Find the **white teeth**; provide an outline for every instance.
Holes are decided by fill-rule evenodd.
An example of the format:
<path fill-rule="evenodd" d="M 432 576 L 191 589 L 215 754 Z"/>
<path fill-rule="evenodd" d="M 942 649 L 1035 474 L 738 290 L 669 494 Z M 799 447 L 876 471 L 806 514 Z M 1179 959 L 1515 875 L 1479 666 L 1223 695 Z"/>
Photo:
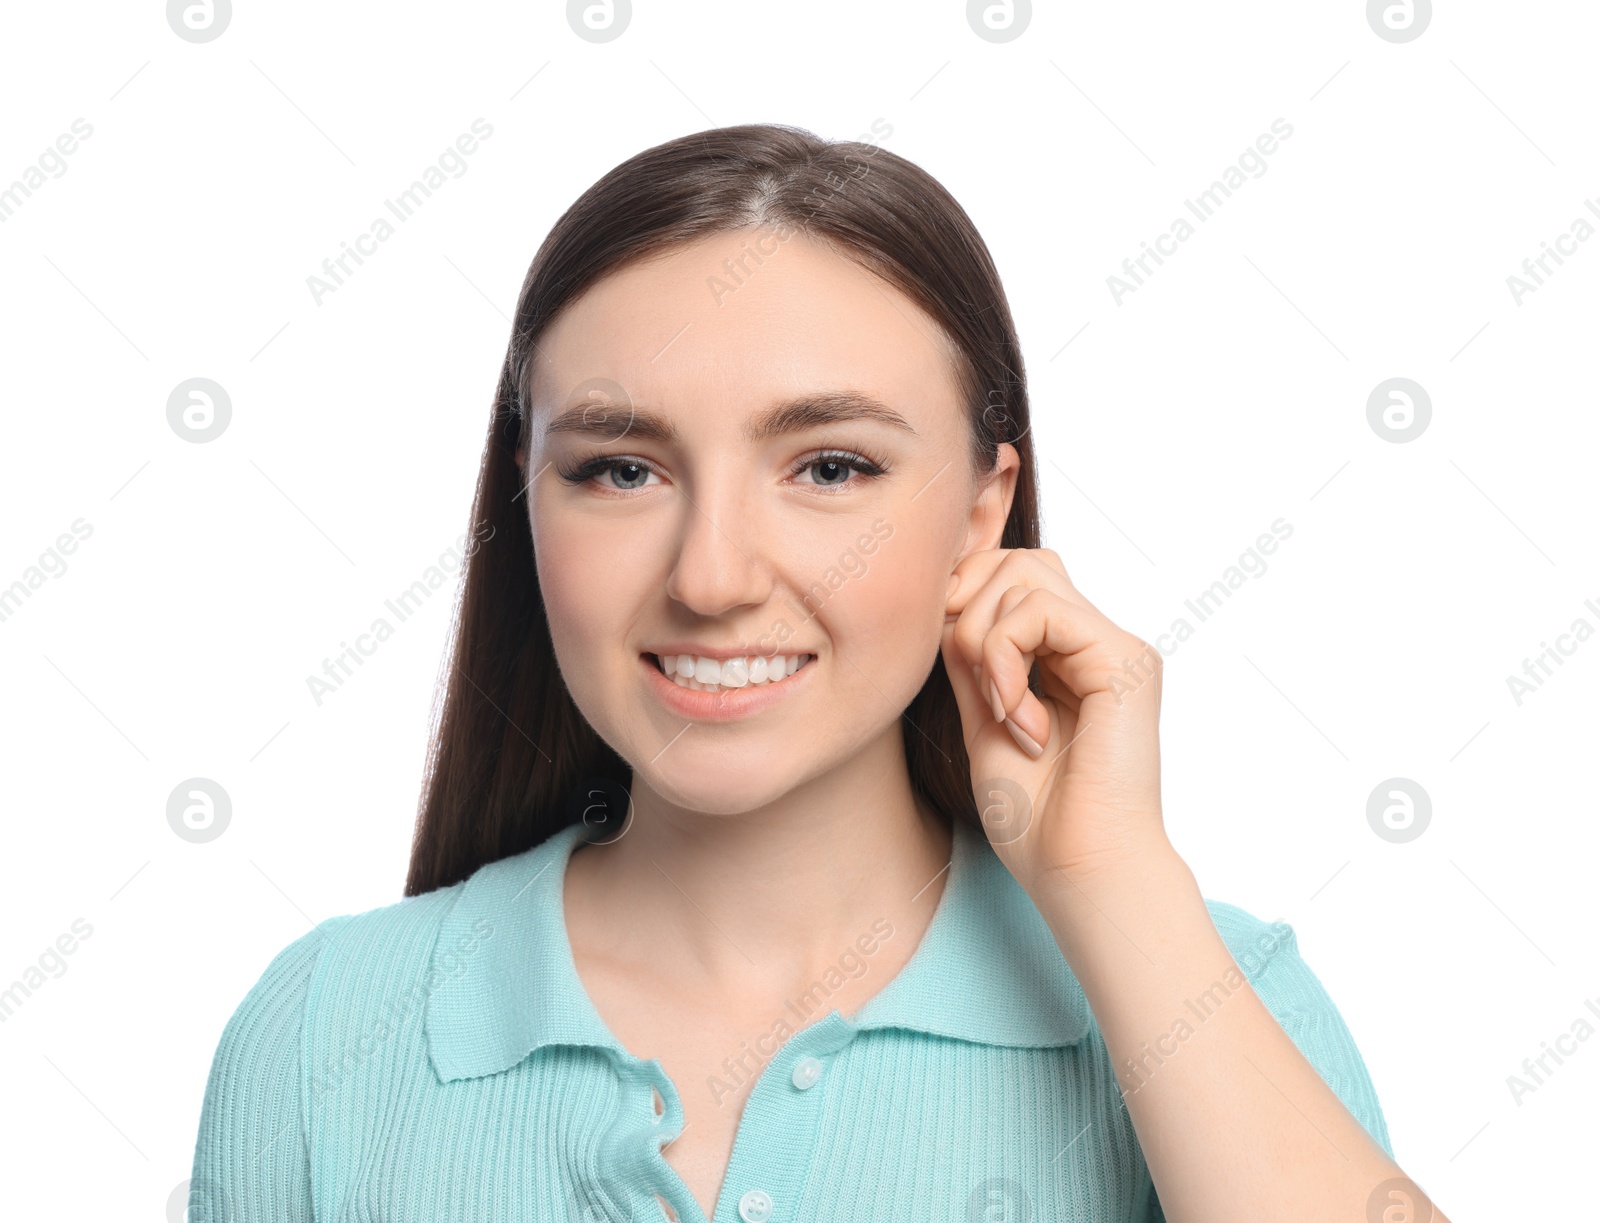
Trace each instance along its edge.
<path fill-rule="evenodd" d="M 685 655 L 658 655 L 661 670 L 679 686 L 701 691 L 716 691 L 779 682 L 797 671 L 804 662 L 815 656 L 807 654 L 741 657 L 720 661 L 705 656 Z"/>

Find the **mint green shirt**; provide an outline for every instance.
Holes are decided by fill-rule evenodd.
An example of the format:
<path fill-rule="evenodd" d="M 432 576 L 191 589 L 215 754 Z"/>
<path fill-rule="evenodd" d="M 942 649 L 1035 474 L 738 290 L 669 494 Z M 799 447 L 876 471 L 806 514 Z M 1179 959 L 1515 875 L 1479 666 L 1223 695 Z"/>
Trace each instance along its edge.
<path fill-rule="evenodd" d="M 222 1033 L 203 1098 L 191 1185 L 190 1220 L 217 1223 L 360 1220 L 386 1223 L 653 1220 L 705 1223 L 705 1215 L 660 1150 L 684 1127 L 680 1090 L 719 1096 L 752 1079 L 713 1223 L 774 1223 L 1095 1219 L 1101 1223 L 1158 1223 L 1164 1218 L 1109 1058 L 1083 992 L 1040 914 L 979 829 L 957 821 L 949 874 L 932 921 L 906 966 L 849 1019 L 828 1001 L 847 979 L 868 973 L 886 941 L 904 937 L 884 918 L 841 952 L 837 967 L 788 1004 L 706 1083 L 673 1083 L 656 1060 L 633 1057 L 607 1028 L 577 977 L 563 912 L 565 865 L 583 830 L 573 824 L 532 849 L 482 867 L 463 883 L 366 912 L 329 918 L 280 951 L 240 1004 Z M 1206 903 L 1244 975 L 1306 1057 L 1378 1143 L 1393 1154 L 1373 1086 L 1348 1030 L 1283 923 L 1268 924 L 1229 904 Z M 1156 1035 L 1124 1081 L 1141 1090 L 1231 993 L 1225 980 L 1194 1004 L 1191 1029 Z"/>

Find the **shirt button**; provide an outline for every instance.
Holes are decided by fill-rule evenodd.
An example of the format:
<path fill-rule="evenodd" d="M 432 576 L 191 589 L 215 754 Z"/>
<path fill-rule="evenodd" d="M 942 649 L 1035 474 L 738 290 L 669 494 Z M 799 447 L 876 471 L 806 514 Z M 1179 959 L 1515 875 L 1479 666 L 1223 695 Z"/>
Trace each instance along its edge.
<path fill-rule="evenodd" d="M 741 1196 L 738 1207 L 740 1218 L 747 1223 L 764 1223 L 772 1214 L 773 1206 L 771 1198 L 764 1190 L 752 1189 Z"/>
<path fill-rule="evenodd" d="M 813 1056 L 807 1056 L 800 1059 L 796 1064 L 792 1074 L 792 1082 L 797 1089 L 804 1090 L 814 1085 L 820 1077 L 822 1066 L 820 1060 Z"/>

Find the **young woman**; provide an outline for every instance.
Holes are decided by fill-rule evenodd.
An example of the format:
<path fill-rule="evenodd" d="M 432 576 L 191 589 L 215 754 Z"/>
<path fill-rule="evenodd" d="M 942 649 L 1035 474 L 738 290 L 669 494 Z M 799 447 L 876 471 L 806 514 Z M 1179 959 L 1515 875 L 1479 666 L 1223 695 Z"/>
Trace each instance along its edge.
<path fill-rule="evenodd" d="M 763 1220 L 1427 1220 L 1432 1207 L 1392 1160 L 1384 1119 L 1358 1051 L 1287 927 L 1205 899 L 1162 829 L 1158 742 L 1161 658 L 1081 594 L 1058 553 L 1042 548 L 1023 361 L 1003 290 L 984 244 L 958 203 L 920 168 L 868 141 L 827 143 L 795 128 L 754 125 L 706 131 L 645 151 L 605 175 L 562 216 L 537 253 L 521 292 L 477 485 L 471 551 L 404 901 L 324 922 L 277 955 L 223 1031 L 202 1109 L 191 1194 L 206 1218 L 422 1221 L 600 1219 Z"/>

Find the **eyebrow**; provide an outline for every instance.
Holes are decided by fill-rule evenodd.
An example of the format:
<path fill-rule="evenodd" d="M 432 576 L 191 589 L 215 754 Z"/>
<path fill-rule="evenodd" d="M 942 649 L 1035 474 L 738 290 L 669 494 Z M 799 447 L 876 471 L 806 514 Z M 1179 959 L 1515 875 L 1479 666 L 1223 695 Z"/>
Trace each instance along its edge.
<path fill-rule="evenodd" d="M 742 432 L 747 440 L 758 442 L 825 425 L 864 420 L 883 423 L 916 435 L 914 427 L 898 412 L 873 397 L 853 392 L 829 392 L 802 396 L 778 404 L 745 423 Z M 585 434 L 619 441 L 624 435 L 670 445 L 681 438 L 676 426 L 664 415 L 646 408 L 592 401 L 569 408 L 550 421 L 544 432 L 546 437 L 561 433 Z"/>

